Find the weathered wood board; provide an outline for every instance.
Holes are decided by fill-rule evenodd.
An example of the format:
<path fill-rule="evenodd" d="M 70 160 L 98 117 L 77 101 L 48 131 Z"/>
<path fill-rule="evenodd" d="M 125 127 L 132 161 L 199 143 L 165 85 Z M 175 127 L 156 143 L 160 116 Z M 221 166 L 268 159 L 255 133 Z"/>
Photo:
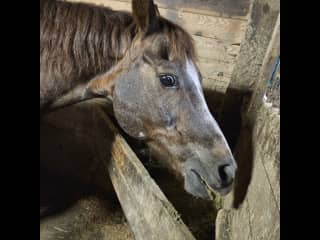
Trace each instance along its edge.
<path fill-rule="evenodd" d="M 106 101 L 101 99 L 95 99 L 78 104 L 74 106 L 59 110 L 60 114 L 51 114 L 46 123 L 42 128 L 41 157 L 45 159 L 50 166 L 56 164 L 57 171 L 63 165 L 63 173 L 79 178 L 85 183 L 94 181 L 105 192 L 107 199 L 110 194 L 108 175 L 110 175 L 111 180 L 127 220 L 136 240 L 154 239 L 191 240 L 195 239 L 192 234 L 180 218 L 177 212 L 165 196 L 157 185 L 106 114 L 108 110 Z M 58 219 L 50 221 L 51 223 L 56 221 L 62 224 L 64 219 L 70 223 L 67 227 L 68 231 L 73 231 L 72 221 L 79 222 L 74 218 L 74 214 L 69 215 L 65 214 Z M 44 134 L 56 135 L 52 131 L 61 132 L 55 137 L 46 138 Z M 50 231 L 43 229 L 43 236 L 51 235 Z M 54 152 L 62 151 L 64 154 L 49 156 Z M 80 234 L 87 234 L 91 229 L 86 229 Z M 74 123 L 76 118 L 82 125 L 78 125 Z M 60 136 L 66 136 L 62 143 Z M 72 139 L 74 142 L 74 147 L 70 147 Z M 72 122 L 76 127 L 70 129 Z M 69 159 L 71 155 L 79 157 Z M 94 123 L 95 127 L 87 129 Z M 56 156 L 61 156 L 61 159 L 56 159 Z M 84 144 L 83 149 L 78 148 Z M 69 129 L 68 134 L 64 132 Z M 92 145 L 90 141 L 96 142 Z M 81 142 L 81 145 L 76 139 Z M 84 159 L 80 156 L 83 155 Z"/>
<path fill-rule="evenodd" d="M 250 18 L 249 17 L 247 30 L 243 41 L 241 47 L 238 60 L 233 72 L 230 87 L 238 89 L 246 89 L 253 90 L 256 86 L 265 56 L 270 42 L 274 32 L 274 29 L 278 21 L 278 17 L 280 13 L 280 0 L 257 0 L 253 2 Z"/>
<path fill-rule="evenodd" d="M 266 103 L 263 96 L 266 92 L 268 82 L 271 76 L 277 59 L 280 55 L 280 8 L 278 0 L 254 0 L 253 6 L 245 39 L 241 48 L 239 59 L 232 76 L 230 84 L 226 94 L 223 112 L 223 120 L 231 125 L 235 124 L 234 119 L 241 115 L 241 128 L 238 140 L 231 135 L 232 142 L 236 143 L 235 154 L 238 164 L 238 172 L 235 187 L 232 193 L 224 200 L 224 208 L 229 210 L 222 210 L 218 215 L 216 223 L 217 229 L 216 240 L 227 240 L 280 239 L 280 118 L 279 109 L 273 107 L 271 103 Z"/>
<path fill-rule="evenodd" d="M 251 101 L 251 105 L 255 105 L 261 103 L 261 99 L 264 93 L 261 94 L 261 88 L 259 91 L 255 91 L 259 84 L 262 73 L 265 78 L 265 75 L 271 72 L 273 61 L 277 57 L 275 50 L 270 48 L 270 42 L 279 42 L 279 35 L 275 35 L 274 29 L 280 26 L 280 4 L 279 0 L 256 0 L 253 3 L 244 40 L 242 41 L 238 59 L 234 67 L 231 77 L 230 82 L 225 95 L 221 113 L 220 120 L 223 123 L 222 130 L 226 130 L 225 134 L 227 139 L 233 148 L 238 137 L 238 134 L 240 130 L 241 112 L 244 108 L 248 108 L 247 103 L 249 103 L 253 92 L 255 92 L 254 101 Z M 273 52 L 271 56 L 267 59 L 268 52 Z M 262 86 L 266 86 L 268 80 L 264 80 L 265 84 Z"/>
<path fill-rule="evenodd" d="M 217 230 L 216 232 L 216 240 L 253 240 L 257 239 L 266 240 L 276 240 L 280 239 L 280 133 L 280 116 L 278 110 L 272 107 L 271 104 L 263 103 L 255 114 L 255 121 L 253 126 L 248 131 L 244 129 L 240 136 L 239 143 L 237 147 L 236 156 L 239 162 L 239 169 L 243 175 L 246 171 L 249 176 L 248 181 L 246 176 L 239 176 L 237 180 L 237 185 L 233 193 L 227 196 L 224 203 L 224 210 L 219 211 L 216 223 Z M 251 166 L 245 171 L 244 166 Z M 238 207 L 234 207 L 235 203 L 237 203 Z"/>
<path fill-rule="evenodd" d="M 169 8 L 177 10 L 183 9 L 184 10 L 204 15 L 218 16 L 221 17 L 230 18 L 245 19 L 248 12 L 250 1 L 248 0 L 155 0 L 159 7 L 165 8 Z M 131 0 L 118 0 L 124 2 L 131 2 Z"/>
<path fill-rule="evenodd" d="M 94 99 L 60 109 L 44 116 L 41 120 L 40 127 L 40 157 L 41 161 L 40 174 L 40 206 L 51 209 L 58 213 L 40 220 L 40 235 L 41 240 L 58 239 L 71 239 L 82 240 L 88 239 L 111 240 L 133 240 L 134 236 L 125 218 L 108 173 L 108 162 L 111 158 L 110 151 L 115 135 L 105 122 L 105 115 L 112 113 L 112 103 L 104 99 Z M 211 239 L 214 234 L 214 220 L 217 212 L 212 202 L 194 197 L 183 190 L 183 184 L 171 173 L 165 169 L 149 165 L 154 160 L 140 154 L 142 163 L 147 163 L 148 172 L 177 211 L 196 239 L 203 240 Z M 124 135 L 126 140 L 135 152 L 140 152 L 141 144 Z M 89 191 L 88 197 L 82 193 Z M 140 215 L 144 215 L 145 208 Z"/>
<path fill-rule="evenodd" d="M 278 58 L 280 55 L 280 13 L 277 18 L 277 21 L 274 27 L 274 30 L 272 36 L 266 52 L 265 57 L 262 63 L 262 67 L 260 72 L 259 77 L 256 82 L 255 87 L 254 93 L 247 111 L 253 113 L 257 112 L 257 110 L 263 102 L 263 97 L 266 93 L 268 84 L 271 77 L 272 77 L 272 73 Z M 251 117 L 255 117 L 254 115 Z"/>
<path fill-rule="evenodd" d="M 112 159 L 108 165 L 108 170 L 114 187 L 127 219 L 135 236 L 136 240 L 142 240 L 146 239 L 155 240 L 160 240 L 164 239 L 173 240 L 187 240 L 195 239 L 179 217 L 179 215 L 172 205 L 166 198 L 158 186 L 150 176 L 147 171 L 115 127 L 109 119 L 105 119 L 109 126 L 115 134 L 115 136 L 111 151 Z"/>

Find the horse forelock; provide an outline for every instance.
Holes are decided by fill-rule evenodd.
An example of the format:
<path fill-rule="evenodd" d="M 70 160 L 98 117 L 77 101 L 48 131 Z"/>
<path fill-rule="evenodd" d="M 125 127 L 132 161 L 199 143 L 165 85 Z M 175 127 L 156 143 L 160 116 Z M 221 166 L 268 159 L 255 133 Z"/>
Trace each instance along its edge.
<path fill-rule="evenodd" d="M 168 20 L 162 18 L 163 26 L 163 33 L 167 36 L 169 41 L 168 40 L 169 46 L 168 45 L 169 55 L 171 55 L 183 62 L 186 60 L 184 59 L 189 59 L 193 61 L 195 61 L 197 57 L 194 45 L 194 42 L 192 38 L 184 29 Z"/>
<path fill-rule="evenodd" d="M 42 0 L 40 7 L 40 61 L 42 66 L 48 68 L 53 74 L 64 75 L 69 77 L 82 78 L 87 78 L 106 71 L 116 64 L 125 54 L 130 47 L 134 38 L 138 33 L 138 29 L 132 17 L 129 13 L 120 11 L 114 11 L 109 8 L 82 3 L 63 2 L 51 0 Z M 192 37 L 179 26 L 161 17 L 159 19 L 159 28 L 146 38 L 152 40 L 161 34 L 167 38 L 164 50 L 170 56 L 183 62 L 186 58 L 194 60 L 196 57 L 194 45 Z"/>

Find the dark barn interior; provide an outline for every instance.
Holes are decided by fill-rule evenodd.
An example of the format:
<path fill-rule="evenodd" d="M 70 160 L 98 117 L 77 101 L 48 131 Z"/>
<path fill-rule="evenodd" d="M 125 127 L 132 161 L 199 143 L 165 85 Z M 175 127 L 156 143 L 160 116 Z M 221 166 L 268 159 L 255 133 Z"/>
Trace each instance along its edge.
<path fill-rule="evenodd" d="M 212 201 L 196 198 L 185 192 L 179 181 L 149 155 L 148 149 L 143 143 L 131 138 L 121 131 L 113 116 L 112 103 L 108 100 L 95 99 L 60 109 L 43 117 L 40 124 L 40 207 L 50 214 L 40 219 L 40 240 L 59 239 L 97 239 L 101 240 L 158 239 L 240 240 L 269 239 L 280 239 L 280 225 L 279 221 L 280 207 L 280 132 L 280 9 L 278 0 L 178 0 L 174 1 L 158 0 L 156 2 L 162 15 L 185 28 L 194 37 L 199 57 L 198 64 L 203 77 L 204 92 L 209 108 L 221 127 L 231 147 L 239 167 L 233 192 L 222 198 L 218 196 Z M 108 6 L 116 10 L 131 10 L 131 0 L 82 0 L 81 1 Z M 162 218 L 153 218 L 154 213 L 160 214 Z M 120 174 L 130 172 L 127 179 Z M 115 149 L 111 153 L 105 149 Z M 133 193 L 136 188 L 140 190 Z"/>

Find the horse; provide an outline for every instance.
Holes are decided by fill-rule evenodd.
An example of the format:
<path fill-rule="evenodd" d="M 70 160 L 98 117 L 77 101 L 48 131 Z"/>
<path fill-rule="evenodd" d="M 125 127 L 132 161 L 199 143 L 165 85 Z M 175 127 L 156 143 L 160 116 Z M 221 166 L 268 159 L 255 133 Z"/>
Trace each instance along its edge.
<path fill-rule="evenodd" d="M 152 0 L 132 0 L 132 14 L 124 11 L 115 11 L 109 8 L 86 3 L 51 0 L 40 0 L 40 113 L 46 113 L 68 105 L 94 98 L 111 98 L 116 121 L 125 133 L 134 138 L 145 142 L 153 156 L 181 179 L 185 191 L 194 196 L 209 200 L 208 188 L 223 196 L 229 193 L 232 189 L 237 167 L 236 162 L 224 135 L 216 121 L 210 112 L 204 97 L 201 74 L 197 65 L 197 55 L 192 37 L 181 27 L 161 16 L 157 6 Z"/>

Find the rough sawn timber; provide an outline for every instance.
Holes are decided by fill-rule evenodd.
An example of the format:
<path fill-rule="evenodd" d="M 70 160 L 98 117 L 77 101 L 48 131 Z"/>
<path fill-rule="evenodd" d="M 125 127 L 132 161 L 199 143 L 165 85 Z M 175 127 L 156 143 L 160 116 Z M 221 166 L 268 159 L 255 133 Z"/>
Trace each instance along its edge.
<path fill-rule="evenodd" d="M 177 212 L 164 195 L 158 186 L 150 176 L 147 171 L 121 135 L 110 119 L 105 119 L 110 128 L 115 134 L 111 152 L 112 156 L 111 160 L 107 165 L 111 180 L 116 192 L 128 222 L 135 236 L 136 240 L 143 240 L 147 239 L 154 240 L 193 240 L 195 239 L 189 230 L 180 218 Z"/>

